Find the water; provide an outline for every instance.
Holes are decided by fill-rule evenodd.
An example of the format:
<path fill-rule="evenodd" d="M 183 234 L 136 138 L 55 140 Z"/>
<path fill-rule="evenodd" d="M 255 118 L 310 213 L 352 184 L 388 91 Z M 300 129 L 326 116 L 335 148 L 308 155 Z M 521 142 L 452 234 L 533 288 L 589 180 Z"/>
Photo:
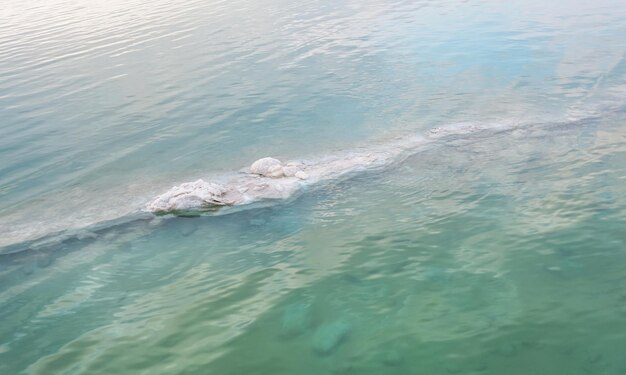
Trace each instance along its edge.
<path fill-rule="evenodd" d="M 622 374 L 626 372 L 625 238 L 626 208 L 626 5 L 622 1 L 426 2 L 312 2 L 90 1 L 54 0 L 31 2 L 8 0 L 0 8 L 0 374 L 40 374 L 326 374 Z M 236 171 L 265 155 L 288 159 L 315 158 L 355 147 L 381 147 L 396 138 L 428 134 L 429 129 L 461 122 L 495 125 L 493 130 L 449 138 L 420 147 L 403 162 L 310 187 L 293 199 L 218 216 L 156 217 L 140 211 L 146 202 L 178 183 Z M 516 124 L 500 131 L 496 124 Z"/>

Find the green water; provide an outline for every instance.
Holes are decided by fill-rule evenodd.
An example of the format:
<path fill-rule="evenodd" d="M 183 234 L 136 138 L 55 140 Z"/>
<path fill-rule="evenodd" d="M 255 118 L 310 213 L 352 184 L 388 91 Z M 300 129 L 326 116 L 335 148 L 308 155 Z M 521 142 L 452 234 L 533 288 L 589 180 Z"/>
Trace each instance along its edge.
<path fill-rule="evenodd" d="M 368 174 L 311 191 L 298 200 L 278 206 L 215 217 L 149 219 L 105 230 L 87 239 L 69 241 L 53 251 L 35 250 L 3 263 L 2 326 L 2 373 L 16 373 L 25 367 L 32 374 L 193 373 L 238 374 L 348 373 L 395 374 L 447 373 L 480 374 L 622 374 L 626 369 L 622 346 L 626 343 L 625 205 L 626 140 L 623 120 L 593 120 L 545 130 L 519 131 L 455 140 L 444 146 L 428 148 L 393 170 Z"/>
<path fill-rule="evenodd" d="M 0 3 L 0 375 L 209 374 L 222 375 L 363 374 L 626 375 L 626 6 L 622 0 L 575 1 L 341 1 L 59 0 L 31 1 L 7 0 Z M 261 157 L 314 160 L 350 149 L 383 150 L 390 140 L 430 135 L 429 129 L 470 122 L 485 130 L 426 141 L 389 166 L 307 186 L 299 196 L 221 215 L 192 217 L 157 216 L 140 211 L 150 199 L 183 182 L 232 174 Z"/>

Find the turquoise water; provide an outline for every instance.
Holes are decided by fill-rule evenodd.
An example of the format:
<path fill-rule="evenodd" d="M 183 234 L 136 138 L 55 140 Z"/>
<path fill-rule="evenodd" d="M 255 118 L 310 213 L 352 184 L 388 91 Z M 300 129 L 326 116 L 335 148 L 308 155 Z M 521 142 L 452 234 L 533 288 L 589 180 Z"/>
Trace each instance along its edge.
<path fill-rule="evenodd" d="M 0 5 L 0 374 L 624 374 L 626 337 L 626 77 L 626 5 L 621 1 L 496 2 L 492 1 L 230 2 L 144 0 L 104 1 L 51 0 L 34 2 L 8 0 Z M 453 137 L 421 147 L 400 163 L 311 187 L 298 197 L 225 215 L 193 217 L 154 216 L 140 211 L 147 201 L 178 183 L 236 171 L 262 157 L 316 158 L 345 149 L 383 145 L 398 137 L 418 135 L 459 122 L 516 125 Z"/>

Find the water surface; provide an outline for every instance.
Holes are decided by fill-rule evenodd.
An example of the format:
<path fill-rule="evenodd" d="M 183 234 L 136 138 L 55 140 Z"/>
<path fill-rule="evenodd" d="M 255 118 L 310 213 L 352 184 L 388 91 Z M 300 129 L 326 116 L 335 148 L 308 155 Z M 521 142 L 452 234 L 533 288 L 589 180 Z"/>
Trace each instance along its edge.
<path fill-rule="evenodd" d="M 343 373 L 400 374 L 623 374 L 626 366 L 621 348 L 626 344 L 625 240 L 626 204 L 626 8 L 620 1 L 496 2 L 362 1 L 323 2 L 79 1 L 9 2 L 0 4 L 0 373 L 7 374 L 243 374 Z M 430 128 L 460 122 L 518 124 L 505 131 L 488 131 L 430 144 L 393 168 L 362 173 L 352 178 L 312 187 L 297 199 L 221 216 L 186 218 L 136 214 L 149 199 L 179 183 L 237 170 L 266 155 L 286 159 L 320 157 L 339 150 L 381 144 L 403 136 L 426 134 Z"/>

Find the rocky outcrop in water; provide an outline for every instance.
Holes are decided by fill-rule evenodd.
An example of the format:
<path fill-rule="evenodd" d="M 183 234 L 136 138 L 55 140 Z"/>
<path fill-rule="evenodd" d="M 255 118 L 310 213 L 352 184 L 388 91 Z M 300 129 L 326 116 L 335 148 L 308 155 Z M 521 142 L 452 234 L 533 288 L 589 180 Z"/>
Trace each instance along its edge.
<path fill-rule="evenodd" d="M 417 153 L 422 145 L 436 142 L 451 136 L 461 136 L 488 130 L 498 130 L 512 128 L 512 124 L 485 124 L 461 123 L 432 129 L 424 136 L 412 136 L 400 138 L 390 142 L 359 149 L 332 154 L 315 160 L 282 162 L 277 159 L 269 157 L 258 159 L 242 173 L 228 176 L 218 181 L 207 182 L 201 179 L 194 182 L 181 184 L 158 196 L 146 205 L 146 211 L 159 214 L 213 211 L 226 206 L 239 206 L 259 201 L 275 199 L 285 199 L 293 196 L 305 187 L 327 180 L 336 180 L 355 173 L 378 168 L 383 168 L 402 161 L 408 156 Z"/>

